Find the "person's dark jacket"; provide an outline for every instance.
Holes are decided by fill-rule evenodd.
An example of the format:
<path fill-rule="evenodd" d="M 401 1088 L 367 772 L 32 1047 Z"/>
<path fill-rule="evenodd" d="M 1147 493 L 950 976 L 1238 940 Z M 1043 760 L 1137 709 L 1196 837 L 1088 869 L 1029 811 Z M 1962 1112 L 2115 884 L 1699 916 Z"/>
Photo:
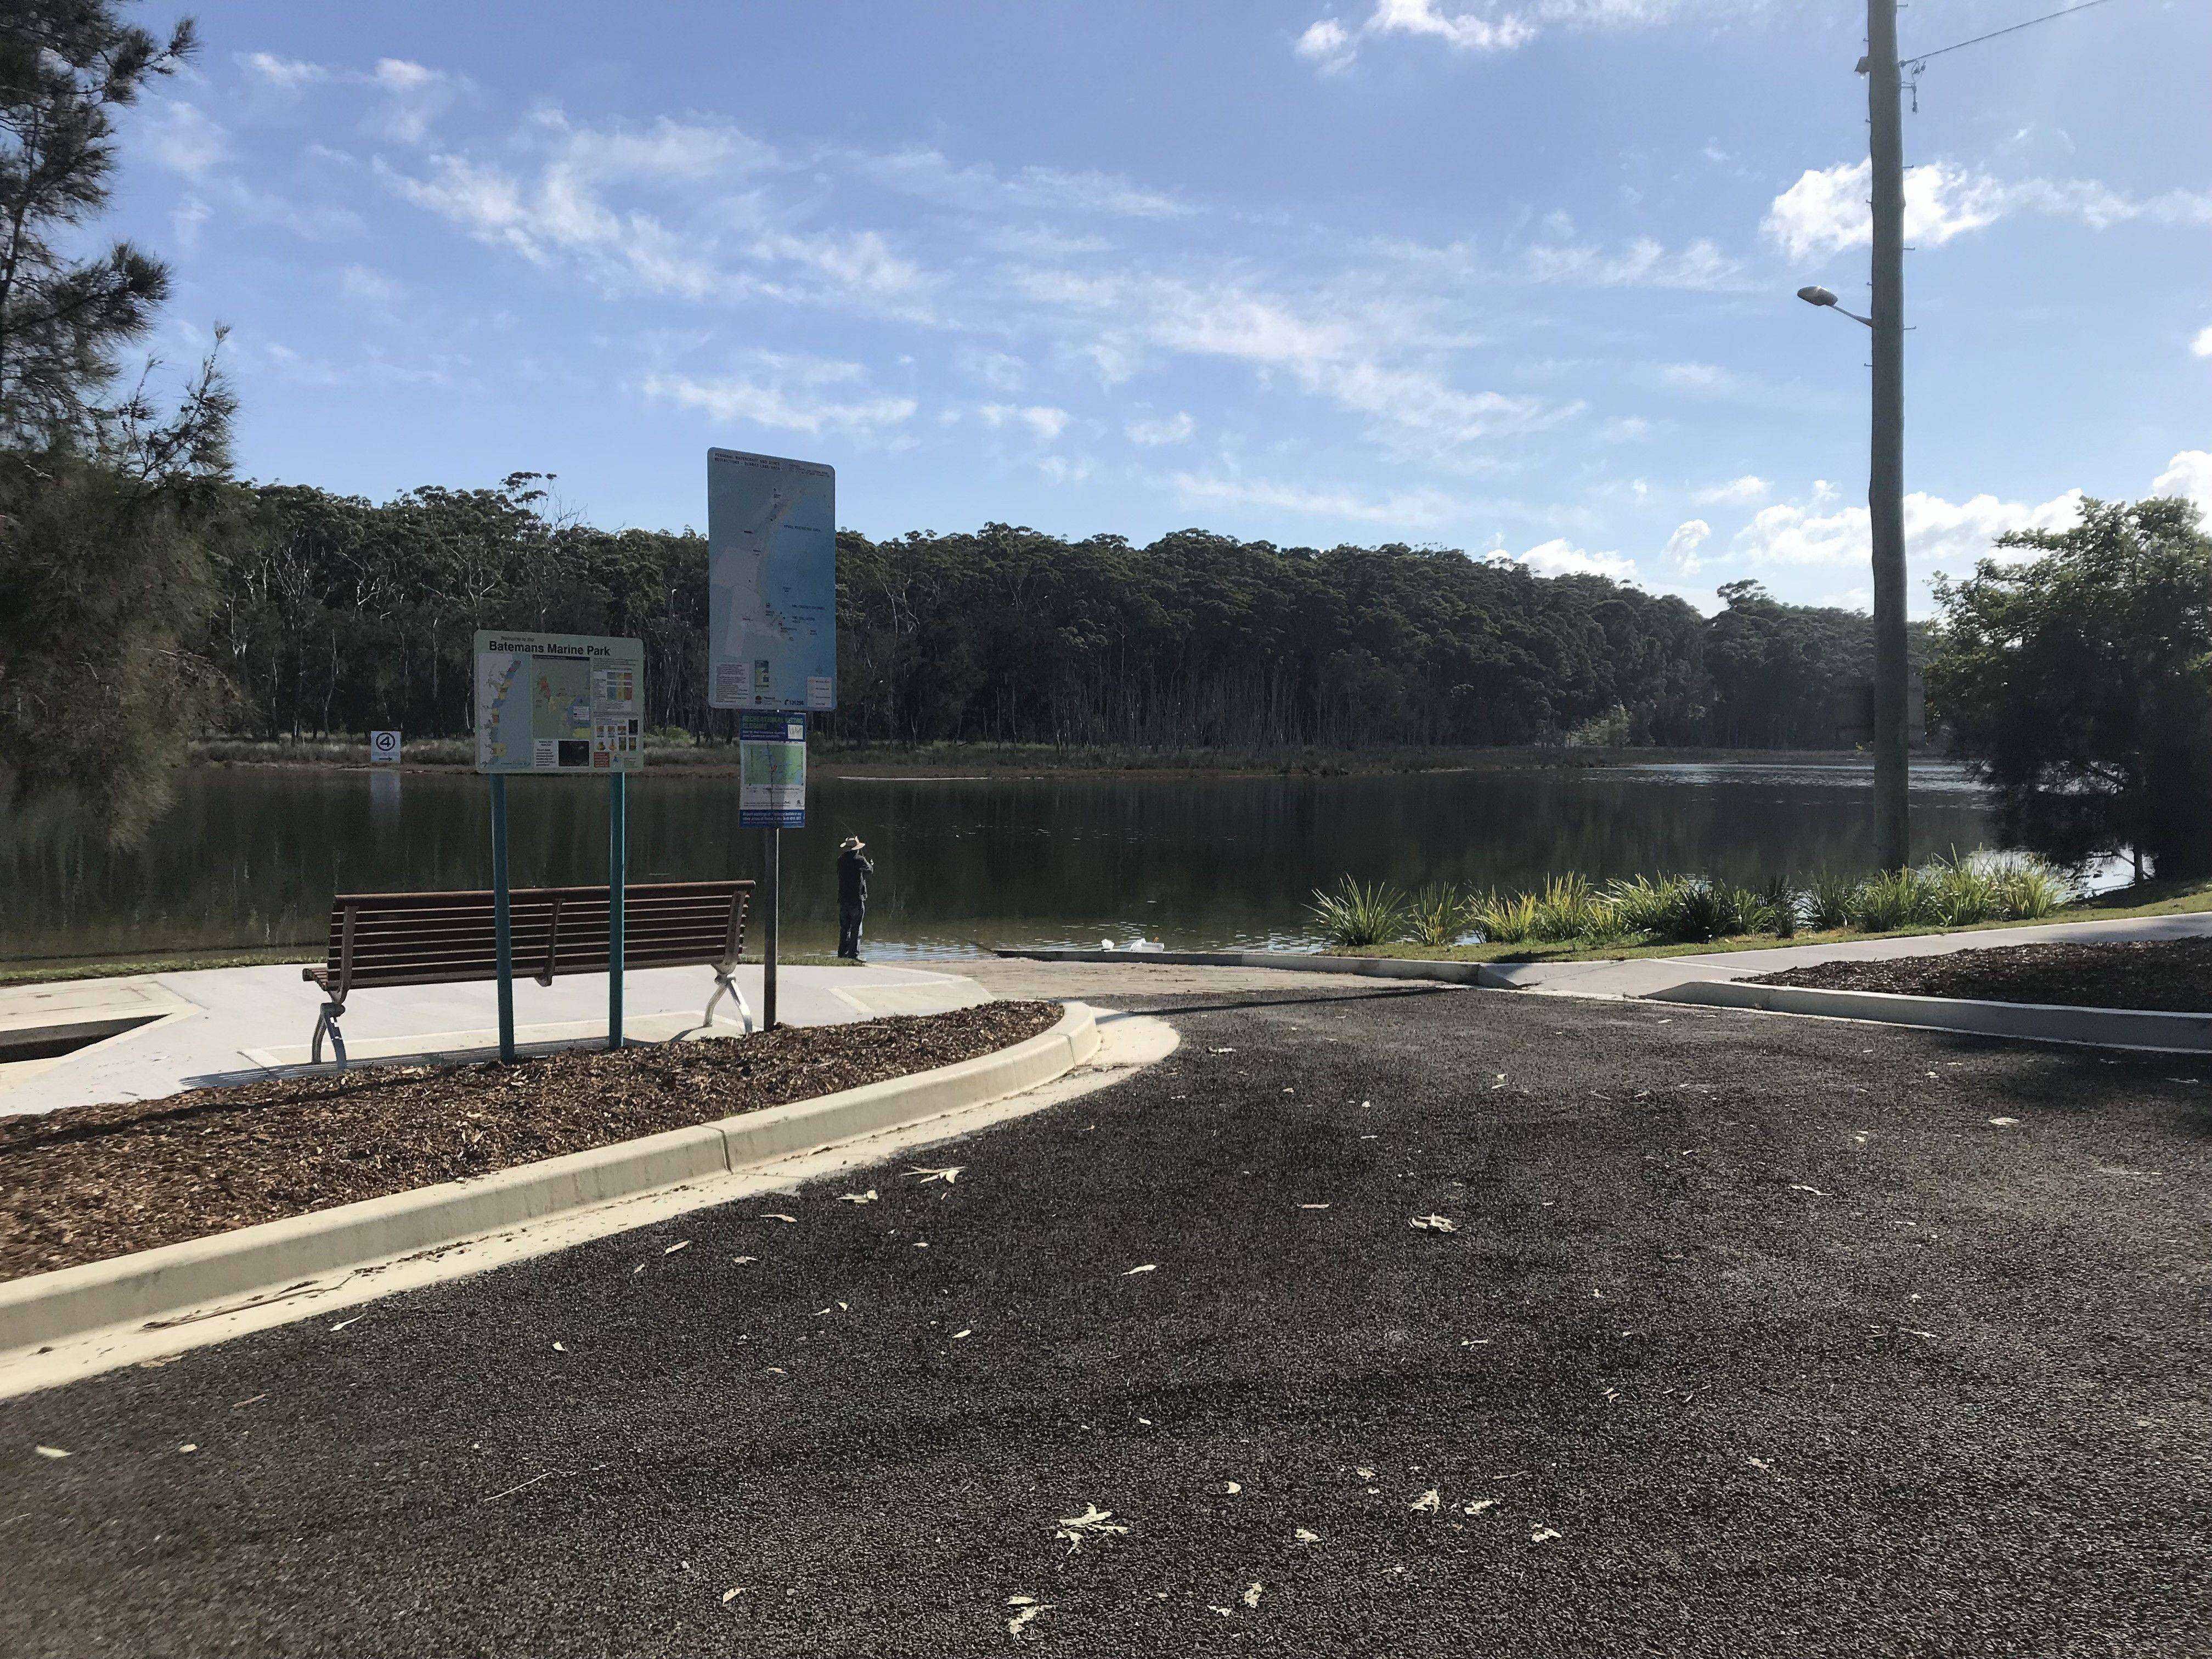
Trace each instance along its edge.
<path fill-rule="evenodd" d="M 854 908 L 865 905 L 868 890 L 868 878 L 872 872 L 872 862 L 861 852 L 856 849 L 842 853 L 838 862 L 839 898 L 841 908 Z"/>

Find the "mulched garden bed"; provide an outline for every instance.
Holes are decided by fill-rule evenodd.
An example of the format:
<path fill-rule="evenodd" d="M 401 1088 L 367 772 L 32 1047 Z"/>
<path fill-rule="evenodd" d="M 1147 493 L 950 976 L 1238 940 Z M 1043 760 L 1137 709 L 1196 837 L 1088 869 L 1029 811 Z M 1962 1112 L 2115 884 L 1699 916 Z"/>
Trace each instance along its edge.
<path fill-rule="evenodd" d="M 1750 982 L 1977 1000 L 2188 1012 L 2212 1012 L 2212 939 L 2166 941 L 2043 944 L 1883 960 L 1832 961 L 1761 976 Z"/>
<path fill-rule="evenodd" d="M 239 1087 L 199 1089 L 155 1100 L 73 1108 L 0 1120 L 0 1279 L 54 1269 L 611 1144 L 921 1072 L 986 1054 L 1050 1029 L 1063 1012 L 1051 1002 L 1000 1001 L 934 1016 L 885 1018 L 840 1026 L 787 1028 L 744 1037 L 562 1054 L 502 1065 L 363 1066 L 345 1073 L 286 1077 Z"/>

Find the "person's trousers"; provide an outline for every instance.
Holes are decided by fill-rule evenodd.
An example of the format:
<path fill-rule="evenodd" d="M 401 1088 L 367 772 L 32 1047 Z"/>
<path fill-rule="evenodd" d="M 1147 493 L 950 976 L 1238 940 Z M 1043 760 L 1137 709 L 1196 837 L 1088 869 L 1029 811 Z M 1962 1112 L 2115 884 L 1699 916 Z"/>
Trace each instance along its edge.
<path fill-rule="evenodd" d="M 840 906 L 840 939 L 838 956 L 858 960 L 864 921 L 864 906 Z"/>

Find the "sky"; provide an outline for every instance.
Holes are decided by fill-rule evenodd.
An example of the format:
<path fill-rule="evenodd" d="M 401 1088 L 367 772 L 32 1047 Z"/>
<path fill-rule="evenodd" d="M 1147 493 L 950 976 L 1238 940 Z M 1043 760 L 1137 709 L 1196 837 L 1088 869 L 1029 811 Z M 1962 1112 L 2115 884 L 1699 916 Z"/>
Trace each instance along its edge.
<path fill-rule="evenodd" d="M 369 496 L 551 471 L 561 507 L 606 527 L 702 526 L 708 447 L 798 456 L 837 468 L 840 524 L 877 537 L 1009 522 L 1073 538 L 1111 532 L 1139 542 L 1189 526 L 1296 547 L 1404 541 L 1614 576 L 1711 608 L 1718 584 L 1749 577 L 1794 601 L 1866 605 L 1866 341 L 1858 324 L 1793 297 L 1814 282 L 1866 308 L 1864 10 L 1844 0 L 814 0 L 808 3 L 324 6 L 232 0 L 201 11 L 202 54 L 129 115 L 117 210 L 104 223 L 169 258 L 177 281 L 155 350 L 185 364 L 226 325 L 245 474 Z M 2212 14 L 2203 0 L 2110 0 L 2094 9 L 1931 59 L 1907 115 L 1907 526 L 1917 613 L 1931 573 L 1964 573 L 2004 529 L 2070 523 L 2081 496 L 2212 495 Z M 1908 58 L 2052 10 L 2057 0 L 1923 0 L 1901 14 Z"/>

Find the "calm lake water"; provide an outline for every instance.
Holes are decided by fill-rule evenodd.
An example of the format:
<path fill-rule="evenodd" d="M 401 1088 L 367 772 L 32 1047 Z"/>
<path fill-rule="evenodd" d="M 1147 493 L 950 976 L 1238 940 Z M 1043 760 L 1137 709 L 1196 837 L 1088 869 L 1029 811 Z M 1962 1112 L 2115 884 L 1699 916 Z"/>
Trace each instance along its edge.
<path fill-rule="evenodd" d="M 1840 762 L 1821 765 L 1680 764 L 1312 779 L 1174 777 L 814 780 L 808 830 L 784 835 L 784 940 L 794 951 L 834 949 L 836 845 L 848 832 L 864 836 L 877 863 L 868 946 L 879 957 L 965 955 L 981 945 L 1121 941 L 1138 933 L 1181 947 L 1308 943 L 1304 901 L 1343 872 L 1413 885 L 1437 879 L 1510 887 L 1574 870 L 1596 878 L 1640 872 L 1702 872 L 1736 879 L 1863 870 L 1869 862 L 1870 769 Z M 319 941 L 333 891 L 488 887 L 488 787 L 473 774 L 333 772 L 211 768 L 188 774 L 177 803 L 140 851 L 116 855 L 60 814 L 26 815 L 0 829 L 0 959 Z M 762 832 L 738 829 L 736 778 L 687 776 L 671 768 L 637 777 L 629 790 L 631 879 L 757 876 Z M 513 878 L 519 886 L 605 881 L 606 792 L 586 780 L 515 780 L 509 789 Z M 1954 768 L 1916 769 L 1912 801 L 1915 858 L 1984 845 L 1990 823 L 1973 789 Z"/>

